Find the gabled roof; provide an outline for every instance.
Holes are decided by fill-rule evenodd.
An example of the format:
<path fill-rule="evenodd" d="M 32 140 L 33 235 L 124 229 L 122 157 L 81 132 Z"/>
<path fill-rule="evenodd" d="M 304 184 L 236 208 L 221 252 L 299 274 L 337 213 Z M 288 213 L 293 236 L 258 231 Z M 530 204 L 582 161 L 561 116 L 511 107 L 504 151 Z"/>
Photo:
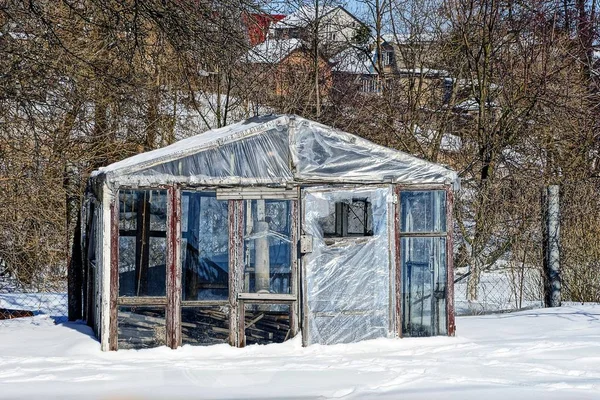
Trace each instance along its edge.
<path fill-rule="evenodd" d="M 312 5 L 303 5 L 280 21 L 273 25 L 273 29 L 305 28 L 316 19 L 316 8 Z M 349 16 L 357 22 L 364 25 L 365 24 L 345 8 L 343 6 L 321 5 L 319 8 L 319 20 L 337 11 L 341 11 Z"/>
<path fill-rule="evenodd" d="M 337 72 L 361 75 L 377 75 L 374 67 L 375 63 L 376 55 L 375 51 L 367 51 L 369 52 L 351 47 L 344 50 L 333 57 L 330 61 L 333 65 L 332 70 Z"/>
<path fill-rule="evenodd" d="M 305 5 L 298 8 L 295 12 L 290 14 L 277 23 L 273 26 L 275 29 L 298 28 L 304 28 L 316 19 L 316 10 L 315 6 Z M 319 6 L 319 12 L 320 16 L 324 16 L 340 7 L 332 6 Z"/>
<path fill-rule="evenodd" d="M 302 40 L 293 38 L 289 39 L 276 39 L 266 38 L 268 39 L 249 50 L 246 56 L 246 61 L 252 63 L 263 63 L 276 64 L 280 62 L 293 52 L 302 47 Z"/>
<path fill-rule="evenodd" d="M 445 183 L 458 183 L 457 174 L 444 166 L 426 161 L 402 152 L 381 146 L 359 137 L 294 115 L 268 115 L 253 118 L 182 140 L 164 148 L 140 154 L 110 165 L 94 172 L 93 177 L 103 176 L 109 185 L 134 185 L 153 186 L 172 183 L 199 185 L 283 185 L 306 182 L 366 183 L 389 182 L 408 184 Z"/>

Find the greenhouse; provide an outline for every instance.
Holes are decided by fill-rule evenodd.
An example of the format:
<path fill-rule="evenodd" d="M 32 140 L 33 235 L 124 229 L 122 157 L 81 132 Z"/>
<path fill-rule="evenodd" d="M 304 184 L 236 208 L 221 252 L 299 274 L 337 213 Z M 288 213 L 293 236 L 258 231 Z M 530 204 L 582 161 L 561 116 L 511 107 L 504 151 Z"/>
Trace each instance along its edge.
<path fill-rule="evenodd" d="M 301 334 L 303 344 L 336 344 L 379 338 L 454 335 L 452 244 L 452 198 L 459 183 L 457 174 L 448 168 L 373 143 L 351 134 L 294 115 L 269 115 L 251 119 L 185 139 L 163 148 L 140 154 L 95 171 L 89 180 L 82 211 L 81 242 L 83 255 L 80 310 L 84 319 L 94 328 L 103 350 L 226 343 L 236 346 L 282 342 Z"/>

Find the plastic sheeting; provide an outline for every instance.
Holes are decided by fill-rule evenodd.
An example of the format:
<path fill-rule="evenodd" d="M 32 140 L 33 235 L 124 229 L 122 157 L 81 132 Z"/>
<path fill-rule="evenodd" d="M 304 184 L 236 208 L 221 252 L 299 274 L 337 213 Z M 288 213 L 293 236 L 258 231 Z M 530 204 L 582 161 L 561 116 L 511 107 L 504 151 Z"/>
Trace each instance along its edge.
<path fill-rule="evenodd" d="M 457 181 L 456 173 L 440 165 L 428 162 L 413 156 L 378 145 L 356 136 L 307 120 L 299 119 L 293 137 L 292 156 L 297 169 L 297 177 L 306 180 L 329 180 L 383 182 L 422 183 L 451 183 Z"/>
<path fill-rule="evenodd" d="M 231 181 L 232 179 L 241 181 L 256 178 L 260 178 L 275 182 L 284 182 L 293 180 L 293 176 L 289 166 L 289 151 L 287 130 L 272 129 L 261 134 L 223 145 L 207 150 L 173 161 L 161 164 L 139 172 L 138 174 L 144 176 L 157 176 L 158 180 L 168 182 L 182 182 L 199 183 L 218 180 Z"/>
<path fill-rule="evenodd" d="M 388 182 L 411 184 L 441 184 L 458 183 L 457 174 L 441 165 L 429 162 L 395 150 L 380 146 L 354 135 L 293 115 L 274 115 L 254 118 L 188 138 L 161 149 L 138 155 L 103 168 L 93 174 L 94 177 L 105 173 L 109 184 L 149 186 L 160 184 L 177 183 L 217 185 L 281 185 L 311 181 L 345 183 Z"/>
<path fill-rule="evenodd" d="M 393 307 L 390 294 L 392 288 L 390 280 L 390 250 L 388 224 L 388 203 L 392 203 L 393 195 L 391 188 L 372 187 L 358 189 L 305 189 L 304 196 L 305 217 L 303 226 L 305 234 L 313 236 L 313 251 L 304 256 L 308 328 L 308 344 L 326 344 L 345 343 L 390 336 L 390 317 Z M 335 213 L 336 203 L 351 203 L 357 199 L 366 200 L 371 203 L 372 219 L 372 236 L 357 236 L 334 238 L 325 238 L 323 228 L 331 218 L 331 214 Z"/>

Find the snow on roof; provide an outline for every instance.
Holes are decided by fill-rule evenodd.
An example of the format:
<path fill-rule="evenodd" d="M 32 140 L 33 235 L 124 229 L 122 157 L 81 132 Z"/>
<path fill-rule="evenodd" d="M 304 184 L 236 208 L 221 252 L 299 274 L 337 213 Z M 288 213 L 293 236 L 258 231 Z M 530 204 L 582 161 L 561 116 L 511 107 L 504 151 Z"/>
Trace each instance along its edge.
<path fill-rule="evenodd" d="M 253 118 L 182 140 L 164 148 L 140 154 L 110 165 L 95 172 L 92 176 L 105 175 L 108 183 L 152 186 L 167 183 L 212 184 L 237 185 L 274 184 L 278 185 L 301 181 L 352 182 L 451 183 L 458 184 L 457 174 L 446 167 L 376 144 L 357 136 L 293 115 L 269 115 Z"/>
<path fill-rule="evenodd" d="M 433 76 L 449 77 L 449 72 L 444 70 L 433 69 L 429 68 L 417 67 L 415 68 L 398 68 L 397 71 L 400 74 L 416 75 Z"/>
<path fill-rule="evenodd" d="M 251 63 L 270 63 L 275 64 L 280 62 L 295 50 L 298 49 L 302 46 L 302 40 L 293 38 L 289 39 L 276 39 L 268 38 L 268 39 L 249 50 L 246 56 L 246 60 Z"/>
<path fill-rule="evenodd" d="M 336 72 L 341 72 L 355 74 L 370 75 L 375 74 L 375 70 L 373 61 L 375 57 L 375 52 L 370 52 L 367 54 L 364 50 L 352 48 L 349 48 L 335 55 L 330 61 L 333 65 L 332 70 Z"/>
<path fill-rule="evenodd" d="M 305 5 L 300 7 L 294 12 L 272 26 L 275 29 L 303 28 L 316 19 L 316 7 L 309 5 Z M 339 6 L 333 6 L 323 5 L 319 7 L 319 18 L 339 8 Z"/>
<path fill-rule="evenodd" d="M 381 36 L 384 41 L 390 43 L 402 44 L 421 43 L 427 43 L 435 41 L 435 35 L 432 33 L 388 33 Z"/>

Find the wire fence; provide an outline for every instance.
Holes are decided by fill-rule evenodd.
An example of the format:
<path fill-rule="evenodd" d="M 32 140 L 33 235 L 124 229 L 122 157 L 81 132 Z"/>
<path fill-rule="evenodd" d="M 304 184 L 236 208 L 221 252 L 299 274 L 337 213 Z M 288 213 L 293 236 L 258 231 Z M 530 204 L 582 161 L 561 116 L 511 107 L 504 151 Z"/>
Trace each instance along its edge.
<path fill-rule="evenodd" d="M 479 279 L 477 299 L 469 300 L 469 273 L 457 272 L 455 287 L 455 307 L 457 315 L 469 315 L 516 311 L 524 309 L 543 307 L 543 276 L 540 270 L 535 268 L 512 268 L 507 266 L 482 272 Z M 56 281 L 42 285 L 24 285 L 11 278 L 6 274 L 0 273 L 0 326 L 8 320 L 23 317 L 30 317 L 38 315 L 46 315 L 50 317 L 57 323 L 67 322 L 67 308 L 68 300 L 66 290 L 66 281 Z"/>
<path fill-rule="evenodd" d="M 540 267 L 502 265 L 481 272 L 477 286 L 477 299 L 469 299 L 469 285 L 474 284 L 468 269 L 456 270 L 454 287 L 455 297 L 455 309 L 457 315 L 473 315 L 515 311 L 533 308 L 544 307 L 544 275 Z M 25 284 L 12 277 L 0 266 L 0 326 L 8 320 L 16 318 L 43 315 L 49 316 L 57 323 L 67 322 L 67 277 L 34 284 Z M 600 301 L 600 287 L 597 283 L 600 269 L 597 263 L 586 269 L 569 268 L 563 271 L 563 299 L 575 301 Z"/>
<path fill-rule="evenodd" d="M 474 282 L 468 271 L 457 271 L 455 279 L 455 309 L 457 315 L 470 315 L 517 311 L 525 309 L 544 307 L 544 284 L 542 271 L 538 268 L 506 265 L 502 265 L 481 272 L 478 282 Z M 469 286 L 477 283 L 477 298 L 470 298 Z"/>
<path fill-rule="evenodd" d="M 15 318 L 32 317 L 39 315 L 45 315 L 50 317 L 57 323 L 67 322 L 67 307 L 68 303 L 67 294 L 67 277 L 26 284 L 13 277 L 0 265 L 0 326 L 7 321 Z"/>

